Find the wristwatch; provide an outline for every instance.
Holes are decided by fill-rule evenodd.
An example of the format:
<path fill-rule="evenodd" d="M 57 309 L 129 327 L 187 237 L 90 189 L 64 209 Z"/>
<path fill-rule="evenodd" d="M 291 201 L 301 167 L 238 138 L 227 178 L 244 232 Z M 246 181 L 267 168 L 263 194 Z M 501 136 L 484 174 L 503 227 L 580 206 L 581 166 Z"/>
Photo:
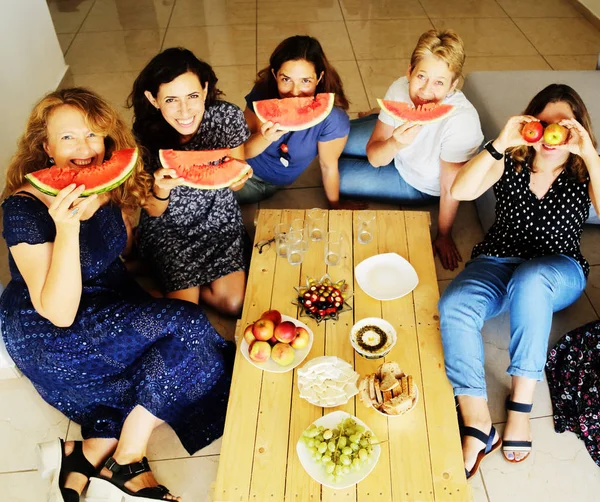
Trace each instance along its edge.
<path fill-rule="evenodd" d="M 493 158 L 497 160 L 501 160 L 504 156 L 504 154 L 499 152 L 494 148 L 492 144 L 494 140 L 490 140 L 485 144 L 483 148 L 489 152 Z"/>

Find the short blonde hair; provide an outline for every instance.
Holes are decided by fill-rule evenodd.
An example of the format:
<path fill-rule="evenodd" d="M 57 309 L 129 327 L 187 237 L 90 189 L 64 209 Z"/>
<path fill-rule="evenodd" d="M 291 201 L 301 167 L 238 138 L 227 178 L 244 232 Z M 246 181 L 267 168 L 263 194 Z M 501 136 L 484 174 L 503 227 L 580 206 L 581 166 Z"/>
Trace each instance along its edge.
<path fill-rule="evenodd" d="M 458 79 L 461 75 L 465 59 L 464 43 L 457 33 L 452 30 L 445 30 L 441 31 L 435 30 L 430 30 L 422 34 L 411 56 L 410 67 L 411 73 L 419 62 L 425 57 L 430 54 L 439 58 L 445 62 L 454 76 L 454 80 Z"/>
<path fill-rule="evenodd" d="M 25 132 L 19 141 L 17 151 L 7 169 L 6 184 L 0 199 L 5 199 L 26 182 L 25 175 L 50 166 L 48 155 L 45 151 L 44 144 L 47 140 L 47 126 L 48 118 L 54 110 L 62 106 L 70 106 L 81 112 L 85 117 L 87 122 L 94 131 L 105 135 L 105 146 L 107 159 L 116 150 L 136 147 L 136 143 L 129 129 L 116 112 L 107 102 L 92 91 L 84 88 L 70 88 L 52 92 L 43 97 L 34 107 L 26 126 Z M 109 199 L 129 214 L 133 214 L 145 201 L 149 190 L 151 177 L 144 171 L 140 155 L 134 169 L 134 173 L 121 185 L 109 193 Z"/>

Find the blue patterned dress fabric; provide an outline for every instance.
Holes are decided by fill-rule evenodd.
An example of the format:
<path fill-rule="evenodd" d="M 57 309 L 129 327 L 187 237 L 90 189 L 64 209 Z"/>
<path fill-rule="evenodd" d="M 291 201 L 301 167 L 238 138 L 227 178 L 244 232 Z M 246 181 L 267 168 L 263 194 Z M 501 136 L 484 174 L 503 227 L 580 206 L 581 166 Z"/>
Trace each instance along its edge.
<path fill-rule="evenodd" d="M 234 346 L 220 337 L 198 306 L 183 301 L 151 298 L 129 275 L 119 257 L 126 244 L 127 236 L 120 209 L 112 205 L 104 205 L 88 220 L 80 224 L 80 254 L 83 288 L 76 318 L 70 327 L 60 328 L 38 314 L 32 304 L 27 287 L 10 254 L 9 261 L 12 280 L 0 298 L 0 319 L 7 350 L 19 368 L 31 381 L 44 400 L 81 425 L 83 437 L 118 438 L 125 418 L 137 404 L 171 425 L 187 451 L 192 454 L 222 435 L 233 364 Z M 55 225 L 44 203 L 29 197 L 15 194 L 4 202 L 4 237 L 9 247 L 22 243 L 35 244 L 55 241 Z"/>

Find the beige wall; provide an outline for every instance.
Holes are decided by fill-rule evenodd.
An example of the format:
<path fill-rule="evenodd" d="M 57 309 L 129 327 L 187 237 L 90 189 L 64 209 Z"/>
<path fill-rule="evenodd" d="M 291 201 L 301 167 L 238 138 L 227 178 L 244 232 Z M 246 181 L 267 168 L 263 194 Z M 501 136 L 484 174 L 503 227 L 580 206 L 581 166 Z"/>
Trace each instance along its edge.
<path fill-rule="evenodd" d="M 600 19 L 600 0 L 577 0 L 578 2 L 584 6 L 591 12 L 599 19 Z"/>
<path fill-rule="evenodd" d="M 67 69 L 63 56 L 52 22 L 46 0 L 0 0 L 0 108 L 1 112 L 0 129 L 0 187 L 4 185 L 5 171 L 8 162 L 15 150 L 17 141 L 22 132 L 32 107 L 39 98 L 47 92 L 56 89 Z"/>

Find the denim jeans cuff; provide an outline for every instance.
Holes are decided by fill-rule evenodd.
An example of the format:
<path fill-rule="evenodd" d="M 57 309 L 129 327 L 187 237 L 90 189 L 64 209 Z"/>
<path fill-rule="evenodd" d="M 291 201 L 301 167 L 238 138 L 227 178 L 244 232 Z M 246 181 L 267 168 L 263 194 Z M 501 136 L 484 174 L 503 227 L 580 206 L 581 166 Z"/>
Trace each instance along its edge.
<path fill-rule="evenodd" d="M 474 397 L 483 397 L 487 402 L 487 394 L 486 389 L 474 388 L 467 388 L 457 387 L 453 389 L 454 391 L 454 395 L 457 396 L 466 395 Z"/>
<path fill-rule="evenodd" d="M 524 370 L 517 367 L 513 365 L 510 365 L 507 371 L 508 374 L 512 376 L 527 377 L 539 381 L 543 380 L 543 370 L 537 371 Z"/>

